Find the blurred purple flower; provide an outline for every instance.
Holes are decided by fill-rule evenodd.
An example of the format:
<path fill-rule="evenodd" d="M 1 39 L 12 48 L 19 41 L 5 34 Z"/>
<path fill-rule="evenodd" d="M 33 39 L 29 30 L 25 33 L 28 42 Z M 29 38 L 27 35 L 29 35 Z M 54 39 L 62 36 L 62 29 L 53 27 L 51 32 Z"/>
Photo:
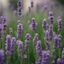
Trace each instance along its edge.
<path fill-rule="evenodd" d="M 23 26 L 20 22 L 17 26 L 17 37 L 20 38 L 23 31 Z"/>
<path fill-rule="evenodd" d="M 0 64 L 4 64 L 4 52 L 1 48 L 0 51 Z"/>
<path fill-rule="evenodd" d="M 23 47 L 23 42 L 19 40 L 17 40 L 18 50 L 17 48 L 18 53 L 18 57 L 22 58 L 20 57 L 22 57 Z"/>

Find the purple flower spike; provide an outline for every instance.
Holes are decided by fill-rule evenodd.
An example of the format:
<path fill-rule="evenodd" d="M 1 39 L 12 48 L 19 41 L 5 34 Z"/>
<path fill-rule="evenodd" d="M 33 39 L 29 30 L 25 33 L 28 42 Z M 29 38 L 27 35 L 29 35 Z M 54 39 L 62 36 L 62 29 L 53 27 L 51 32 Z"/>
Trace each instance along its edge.
<path fill-rule="evenodd" d="M 11 45 L 11 37 L 12 36 L 8 35 L 6 37 L 6 45 L 5 43 L 6 47 L 6 54 L 10 55 Z"/>
<path fill-rule="evenodd" d="M 58 46 L 58 38 L 57 34 L 54 38 L 54 47 L 57 48 Z"/>
<path fill-rule="evenodd" d="M 18 4 L 16 5 L 18 5 L 17 12 L 18 10 L 18 15 L 21 15 L 22 13 L 22 0 L 18 0 Z"/>
<path fill-rule="evenodd" d="M 41 40 L 37 41 L 36 47 L 36 51 L 39 57 L 40 55 L 41 57 L 42 52 L 41 45 L 41 41 L 39 41 Z"/>
<path fill-rule="evenodd" d="M 51 64 L 55 64 L 55 60 L 52 60 Z"/>
<path fill-rule="evenodd" d="M 23 31 L 23 26 L 20 22 L 17 27 L 17 37 L 20 38 Z"/>
<path fill-rule="evenodd" d="M 42 25 L 42 26 L 44 29 L 45 31 L 47 28 L 47 21 L 48 20 L 44 19 Z"/>
<path fill-rule="evenodd" d="M 62 39 L 61 41 L 62 36 L 60 35 L 58 35 L 58 47 L 61 48 L 62 46 Z"/>
<path fill-rule="evenodd" d="M 59 57 L 57 60 L 57 64 L 62 64 L 62 61 Z"/>
<path fill-rule="evenodd" d="M 14 54 L 14 47 L 16 40 L 15 36 L 14 38 L 13 36 L 11 40 L 11 45 L 10 56 L 12 57 Z"/>
<path fill-rule="evenodd" d="M 31 37 L 29 33 L 27 33 L 25 37 L 27 39 L 25 40 L 30 40 Z"/>
<path fill-rule="evenodd" d="M 32 28 L 35 32 L 37 28 L 37 22 L 36 24 L 35 18 L 32 18 L 32 22 L 31 26 L 32 24 Z"/>
<path fill-rule="evenodd" d="M 62 54 L 62 59 L 64 62 L 64 49 L 63 47 Z"/>
<path fill-rule="evenodd" d="M 33 40 L 35 46 L 37 44 L 38 38 L 38 33 L 36 33 Z"/>
<path fill-rule="evenodd" d="M 34 7 L 34 3 L 33 0 L 31 0 L 31 7 L 33 8 Z"/>
<path fill-rule="evenodd" d="M 4 51 L 2 50 L 0 50 L 0 64 L 4 64 Z"/>
<path fill-rule="evenodd" d="M 0 39 L 2 36 L 3 26 L 4 25 L 0 24 Z"/>
<path fill-rule="evenodd" d="M 58 31 L 61 32 L 62 30 L 62 19 L 58 19 Z"/>
<path fill-rule="evenodd" d="M 29 33 L 27 33 L 25 37 L 26 38 L 25 43 L 25 52 L 28 53 L 29 46 L 30 40 L 31 37 Z"/>
<path fill-rule="evenodd" d="M 47 30 L 45 31 L 45 35 L 44 39 L 47 41 L 49 41 L 49 31 Z"/>
<path fill-rule="evenodd" d="M 13 29 L 11 28 L 9 28 L 10 34 L 14 33 L 13 32 Z"/>
<path fill-rule="evenodd" d="M 53 16 L 53 12 L 51 10 L 49 13 L 49 16 Z"/>
<path fill-rule="evenodd" d="M 49 40 L 52 40 L 53 36 L 53 25 L 51 25 L 53 24 L 49 25 L 49 30 L 48 28 L 49 36 Z"/>
<path fill-rule="evenodd" d="M 18 57 L 22 58 L 20 57 L 22 57 L 23 47 L 23 42 L 19 40 L 17 42 L 18 47 L 17 52 L 18 50 Z"/>

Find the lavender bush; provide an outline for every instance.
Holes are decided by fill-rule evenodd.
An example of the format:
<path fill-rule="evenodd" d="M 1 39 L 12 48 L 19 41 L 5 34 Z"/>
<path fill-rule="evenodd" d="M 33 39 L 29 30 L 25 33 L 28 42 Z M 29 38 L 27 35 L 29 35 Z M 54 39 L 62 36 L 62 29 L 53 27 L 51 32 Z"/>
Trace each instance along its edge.
<path fill-rule="evenodd" d="M 63 21 L 61 17 L 60 18 L 56 18 L 59 16 L 56 17 L 55 11 L 51 10 L 51 12 L 48 8 L 48 5 L 46 10 L 45 8 L 45 12 L 44 10 L 42 15 L 42 13 L 38 11 L 38 12 L 29 11 L 29 13 L 23 16 L 22 13 L 22 0 L 18 0 L 17 6 L 18 6 L 16 13 L 17 17 L 16 15 L 17 18 L 13 18 L 16 20 L 11 19 L 9 22 L 7 22 L 8 20 L 7 16 L 4 15 L 0 16 L 0 64 L 64 64 L 64 38 Z M 34 2 L 32 1 L 29 3 L 31 4 L 30 8 L 33 9 L 34 5 Z M 15 13 L 14 14 L 15 16 Z"/>

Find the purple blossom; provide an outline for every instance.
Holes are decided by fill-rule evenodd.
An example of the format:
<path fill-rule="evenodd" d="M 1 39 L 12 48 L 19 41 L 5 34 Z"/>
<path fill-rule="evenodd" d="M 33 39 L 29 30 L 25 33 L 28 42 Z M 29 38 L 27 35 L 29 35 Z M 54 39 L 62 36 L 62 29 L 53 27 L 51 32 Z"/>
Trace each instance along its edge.
<path fill-rule="evenodd" d="M 20 22 L 17 27 L 17 37 L 20 38 L 23 31 L 23 26 Z"/>
<path fill-rule="evenodd" d="M 49 41 L 49 31 L 47 30 L 45 31 L 45 35 L 44 39 L 47 41 Z"/>
<path fill-rule="evenodd" d="M 13 29 L 11 28 L 9 28 L 10 34 L 14 33 L 13 32 Z"/>
<path fill-rule="evenodd" d="M 18 15 L 21 15 L 22 13 L 22 0 L 18 0 L 17 6 L 18 4 L 17 12 L 18 10 Z"/>
<path fill-rule="evenodd" d="M 45 30 L 46 30 L 48 26 L 47 25 L 47 21 L 48 20 L 44 19 L 42 25 L 42 26 L 44 29 Z"/>
<path fill-rule="evenodd" d="M 41 43 L 40 39 L 39 41 L 38 39 L 36 46 L 36 52 L 38 56 L 41 56 L 42 54 Z"/>
<path fill-rule="evenodd" d="M 0 39 L 2 36 L 3 26 L 4 25 L 0 24 Z"/>
<path fill-rule="evenodd" d="M 62 64 L 62 61 L 59 57 L 57 60 L 57 64 Z"/>
<path fill-rule="evenodd" d="M 34 45 L 36 45 L 38 40 L 38 33 L 35 33 L 34 40 L 33 38 Z"/>
<path fill-rule="evenodd" d="M 57 48 L 58 46 L 58 38 L 57 34 L 54 38 L 54 47 Z"/>
<path fill-rule="evenodd" d="M 16 40 L 15 36 L 14 38 L 13 36 L 11 40 L 11 45 L 10 56 L 13 56 L 14 54 L 14 48 Z"/>
<path fill-rule="evenodd" d="M 17 48 L 18 53 L 18 57 L 22 58 L 20 57 L 22 57 L 23 47 L 23 42 L 19 40 L 17 40 L 18 50 Z"/>
<path fill-rule="evenodd" d="M 62 46 L 62 39 L 61 41 L 62 36 L 60 35 L 58 35 L 58 47 L 61 48 Z"/>
<path fill-rule="evenodd" d="M 31 8 L 35 7 L 34 6 L 34 4 L 33 0 L 31 0 Z"/>
<path fill-rule="evenodd" d="M 55 60 L 52 60 L 51 64 L 55 64 Z"/>
<path fill-rule="evenodd" d="M 36 24 L 35 18 L 32 18 L 32 22 L 31 26 L 32 24 L 32 28 L 36 33 L 37 26 L 37 22 Z"/>
<path fill-rule="evenodd" d="M 49 36 L 49 40 L 52 40 L 53 36 L 53 26 L 51 25 L 49 25 L 49 30 L 48 28 Z"/>
<path fill-rule="evenodd" d="M 4 51 L 2 50 L 0 50 L 0 64 L 4 64 Z"/>
<path fill-rule="evenodd" d="M 53 16 L 53 12 L 51 10 L 49 13 L 49 16 Z"/>
<path fill-rule="evenodd" d="M 58 19 L 58 31 L 61 32 L 62 30 L 62 19 Z"/>
<path fill-rule="evenodd" d="M 5 43 L 6 47 L 6 54 L 10 55 L 11 45 L 11 37 L 12 36 L 8 35 L 6 37 L 6 45 Z"/>
<path fill-rule="evenodd" d="M 28 52 L 30 40 L 31 37 L 29 33 L 27 33 L 25 37 L 26 38 L 25 43 L 25 50 L 27 54 Z"/>

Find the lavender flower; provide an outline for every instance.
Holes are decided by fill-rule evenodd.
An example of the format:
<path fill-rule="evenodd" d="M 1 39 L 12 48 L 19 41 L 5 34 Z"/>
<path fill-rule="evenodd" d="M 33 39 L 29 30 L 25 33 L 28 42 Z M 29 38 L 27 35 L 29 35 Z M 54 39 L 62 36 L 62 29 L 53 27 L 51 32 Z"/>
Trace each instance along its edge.
<path fill-rule="evenodd" d="M 42 52 L 41 46 L 41 42 L 42 41 L 38 40 L 36 46 L 36 52 L 38 56 L 41 56 Z"/>
<path fill-rule="evenodd" d="M 37 23 L 35 22 L 35 18 L 32 18 L 32 22 L 31 26 L 32 24 L 32 28 L 36 33 Z"/>
<path fill-rule="evenodd" d="M 49 16 L 53 16 L 53 12 L 51 10 L 49 13 Z"/>
<path fill-rule="evenodd" d="M 62 64 L 62 61 L 59 57 L 57 60 L 57 64 Z"/>
<path fill-rule="evenodd" d="M 49 30 L 48 28 L 49 36 L 49 40 L 52 40 L 53 36 L 53 26 L 51 25 L 49 25 Z"/>
<path fill-rule="evenodd" d="M 18 6 L 18 10 L 17 8 L 18 12 L 18 15 L 21 15 L 22 13 L 22 0 L 18 0 L 18 5 L 17 3 Z"/>
<path fill-rule="evenodd" d="M 55 64 L 55 60 L 52 60 L 51 64 Z"/>
<path fill-rule="evenodd" d="M 34 40 L 33 38 L 34 45 L 36 45 L 38 40 L 38 33 L 35 33 Z"/>
<path fill-rule="evenodd" d="M 54 47 L 57 48 L 58 46 L 58 38 L 57 34 L 54 38 Z"/>
<path fill-rule="evenodd" d="M 24 55 L 23 59 L 24 58 L 25 61 L 27 59 L 27 55 Z"/>
<path fill-rule="evenodd" d="M 50 45 L 49 41 L 46 41 L 46 47 L 48 51 L 50 49 Z"/>
<path fill-rule="evenodd" d="M 12 57 L 14 54 L 14 48 L 16 40 L 15 36 L 14 38 L 13 36 L 11 40 L 11 45 L 10 56 Z"/>
<path fill-rule="evenodd" d="M 13 29 L 11 28 L 9 28 L 10 34 L 14 33 L 13 32 Z"/>
<path fill-rule="evenodd" d="M 45 35 L 44 39 L 47 41 L 49 41 L 49 31 L 47 30 L 45 31 Z"/>
<path fill-rule="evenodd" d="M 61 32 L 62 30 L 62 19 L 58 19 L 58 31 Z"/>
<path fill-rule="evenodd" d="M 62 54 L 62 60 L 64 60 L 64 49 L 63 47 Z"/>
<path fill-rule="evenodd" d="M 62 46 L 62 41 L 61 40 L 62 36 L 60 35 L 58 35 L 58 47 L 61 48 Z"/>
<path fill-rule="evenodd" d="M 3 26 L 4 33 L 5 35 L 5 31 L 7 26 L 7 16 L 3 16 L 3 22 L 2 20 Z"/>
<path fill-rule="evenodd" d="M 34 6 L 34 4 L 33 0 L 31 0 L 31 8 L 35 7 Z"/>
<path fill-rule="evenodd" d="M 0 50 L 0 64 L 4 64 L 4 51 L 2 50 Z"/>
<path fill-rule="evenodd" d="M 27 33 L 25 37 L 26 38 L 25 43 L 25 48 L 26 54 L 28 52 L 30 40 L 31 37 L 29 33 Z"/>
<path fill-rule="evenodd" d="M 0 39 L 2 36 L 3 26 L 4 25 L 0 24 Z"/>
<path fill-rule="evenodd" d="M 12 36 L 8 35 L 6 37 L 6 45 L 5 43 L 6 47 L 6 54 L 10 55 L 11 45 L 11 37 Z"/>
<path fill-rule="evenodd" d="M 48 26 L 47 25 L 47 21 L 48 20 L 44 19 L 42 25 L 42 26 L 44 29 L 45 30 L 46 30 Z"/>
<path fill-rule="evenodd" d="M 18 53 L 18 57 L 22 58 L 20 57 L 22 57 L 23 47 L 23 42 L 19 40 L 17 40 L 18 50 L 17 48 Z"/>
<path fill-rule="evenodd" d="M 17 37 L 20 38 L 23 31 L 23 26 L 20 22 L 17 27 Z"/>

